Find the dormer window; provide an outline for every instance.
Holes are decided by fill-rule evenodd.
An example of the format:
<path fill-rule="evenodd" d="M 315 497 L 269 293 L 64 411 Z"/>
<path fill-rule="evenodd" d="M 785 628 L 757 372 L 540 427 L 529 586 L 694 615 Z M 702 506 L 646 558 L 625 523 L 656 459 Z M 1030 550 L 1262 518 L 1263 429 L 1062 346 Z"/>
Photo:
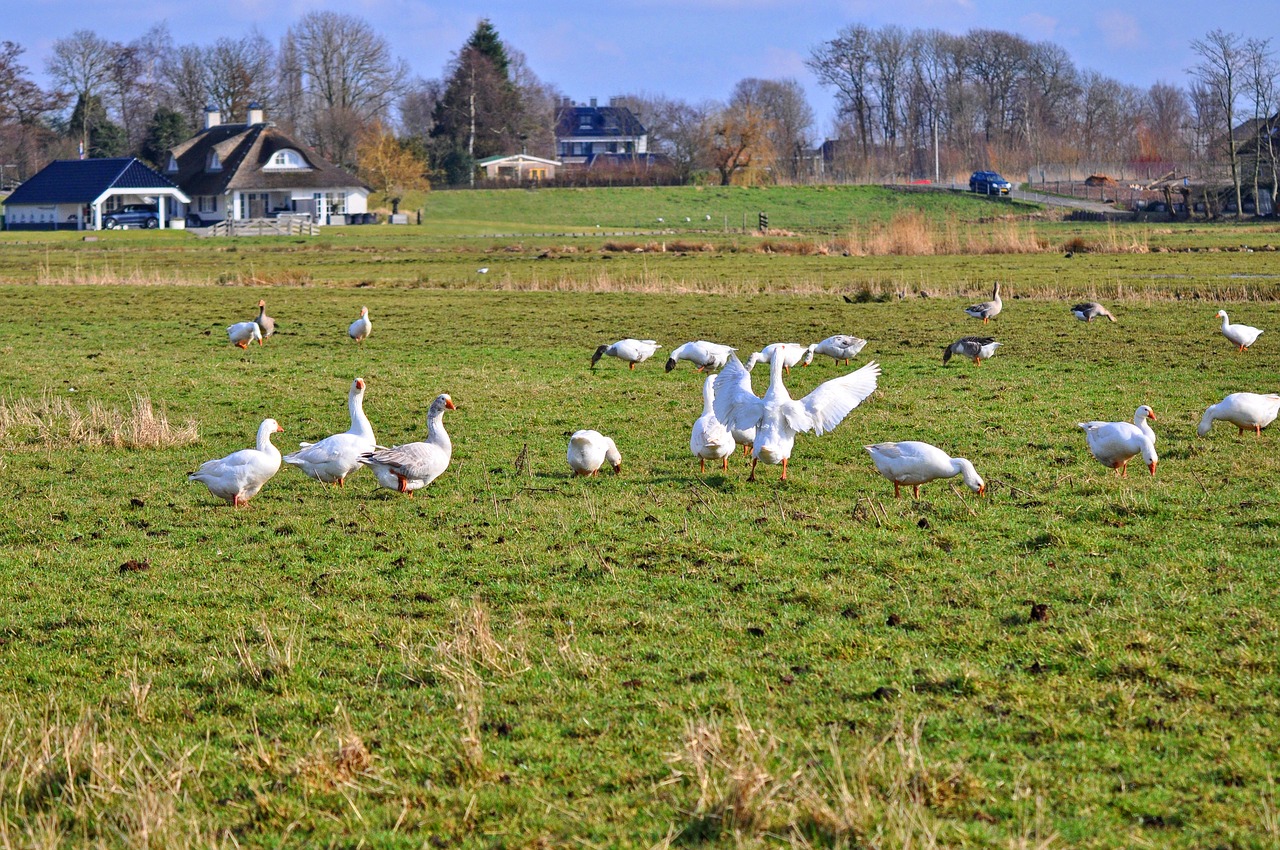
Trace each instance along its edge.
<path fill-rule="evenodd" d="M 289 170 L 310 169 L 309 165 L 298 151 L 291 149 L 281 149 L 274 154 L 263 168 L 271 170 Z"/>
<path fill-rule="evenodd" d="M 211 172 L 218 172 L 222 170 L 222 166 L 220 158 L 216 150 L 210 150 L 206 162 L 206 171 Z"/>
<path fill-rule="evenodd" d="M 579 118 L 579 129 L 591 129 L 593 122 L 591 114 L 581 114 Z"/>
<path fill-rule="evenodd" d="M 176 173 L 178 170 L 178 164 L 174 155 L 170 153 L 166 167 L 166 171 L 170 173 Z"/>

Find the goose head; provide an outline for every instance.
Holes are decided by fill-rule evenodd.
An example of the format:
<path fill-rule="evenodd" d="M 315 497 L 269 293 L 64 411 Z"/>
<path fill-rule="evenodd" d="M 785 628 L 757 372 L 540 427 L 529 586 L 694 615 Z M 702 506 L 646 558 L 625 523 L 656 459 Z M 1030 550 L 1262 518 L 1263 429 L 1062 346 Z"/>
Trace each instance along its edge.
<path fill-rule="evenodd" d="M 608 351 L 609 345 L 600 345 L 593 354 L 591 360 L 591 365 L 594 367 L 601 358 Z"/>

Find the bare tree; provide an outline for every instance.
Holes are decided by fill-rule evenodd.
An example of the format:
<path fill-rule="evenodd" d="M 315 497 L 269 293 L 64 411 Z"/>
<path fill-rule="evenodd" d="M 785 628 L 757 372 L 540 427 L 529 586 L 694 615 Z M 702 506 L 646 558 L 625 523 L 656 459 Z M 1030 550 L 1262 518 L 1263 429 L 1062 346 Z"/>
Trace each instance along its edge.
<path fill-rule="evenodd" d="M 539 156 L 554 157 L 556 152 L 555 129 L 556 106 L 562 99 L 562 95 L 553 85 L 542 82 L 531 69 L 525 55 L 520 51 L 508 46 L 507 51 L 512 83 L 516 91 L 516 109 L 512 117 L 517 140 L 523 152 L 530 151 Z"/>
<path fill-rule="evenodd" d="M 0 162 L 17 166 L 18 173 L 5 172 L 5 183 L 15 178 L 23 178 L 37 171 L 44 163 L 46 149 L 53 143 L 53 135 L 46 124 L 48 116 L 63 106 L 64 100 L 58 94 L 45 92 L 29 77 L 27 67 L 19 61 L 24 49 L 16 43 L 9 41 L 0 41 Z"/>
<path fill-rule="evenodd" d="M 60 88 L 74 96 L 79 102 L 88 103 L 95 97 L 101 97 L 109 87 L 115 58 L 115 46 L 90 30 L 78 30 L 68 37 L 56 40 L 53 44 L 52 54 L 47 63 L 47 70 L 50 76 Z M 91 110 L 85 109 L 81 111 L 81 126 L 72 129 L 78 136 L 82 150 L 88 150 L 89 142 Z"/>
<path fill-rule="evenodd" d="M 1251 159 L 1250 167 L 1256 215 L 1261 216 L 1263 212 L 1260 183 L 1263 170 L 1267 170 L 1271 183 L 1271 210 L 1274 215 L 1277 195 L 1277 165 L 1275 161 L 1275 137 L 1277 130 L 1277 78 L 1280 73 L 1269 39 L 1248 39 L 1245 43 L 1246 86 L 1253 109 L 1252 129 L 1247 140 L 1247 150 Z"/>
<path fill-rule="evenodd" d="M 908 90 L 904 84 L 908 67 L 908 52 L 912 44 L 907 34 L 901 27 L 891 25 L 882 28 L 875 35 L 872 42 L 873 85 L 876 91 L 877 110 L 881 141 L 887 158 L 891 161 L 896 159 L 900 151 L 899 140 L 903 119 L 909 109 L 902 101 Z M 899 163 L 895 162 L 892 171 L 900 171 Z"/>
<path fill-rule="evenodd" d="M 1217 28 L 1202 39 L 1194 40 L 1191 44 L 1192 51 L 1201 59 L 1190 72 L 1220 108 L 1225 136 L 1225 149 L 1229 161 L 1231 178 L 1235 193 L 1237 217 L 1243 217 L 1242 194 L 1238 144 L 1235 133 L 1236 109 L 1244 81 L 1245 54 L 1240 36 Z"/>
<path fill-rule="evenodd" d="M 843 28 L 837 37 L 814 48 L 805 63 L 821 83 L 835 89 L 840 113 L 846 119 L 855 127 L 860 153 L 864 160 L 870 157 L 872 142 L 871 90 L 872 86 L 872 45 L 875 35 L 866 25 L 854 24 Z"/>
<path fill-rule="evenodd" d="M 611 104 L 628 107 L 641 122 L 648 134 L 650 151 L 665 156 L 671 163 L 674 178 L 679 182 L 688 182 L 696 170 L 710 166 L 708 155 L 710 148 L 711 117 L 718 108 L 713 104 L 692 104 L 658 95 L 630 94 L 611 98 Z"/>
<path fill-rule="evenodd" d="M 747 77 L 736 84 L 728 102 L 731 110 L 755 108 L 763 120 L 774 162 L 766 163 L 757 159 L 756 166 L 762 168 L 772 167 L 795 179 L 799 177 L 805 154 L 811 144 L 809 133 L 815 119 L 800 84 L 794 80 L 768 80 Z"/>
<path fill-rule="evenodd" d="M 203 52 L 204 74 L 204 85 L 211 104 L 220 110 L 225 120 L 246 120 L 248 104 L 255 101 L 267 108 L 271 107 L 269 99 L 274 87 L 275 63 L 275 50 L 266 38 L 255 30 L 240 39 L 221 38 Z"/>
<path fill-rule="evenodd" d="M 710 135 L 710 155 L 712 166 L 719 172 L 722 186 L 731 185 L 735 175 L 741 172 L 750 173 L 773 160 L 774 152 L 771 147 L 769 122 L 760 109 L 749 105 L 731 106 L 720 111 L 712 122 Z"/>
<path fill-rule="evenodd" d="M 1190 154 L 1185 132 L 1191 125 L 1189 102 L 1185 91 L 1169 83 L 1156 83 L 1149 88 L 1142 99 L 1140 107 L 1140 157 L 1142 161 L 1159 163 L 1161 167 L 1179 160 L 1185 160 Z"/>
<path fill-rule="evenodd" d="M 201 127 L 205 107 L 210 104 L 205 78 L 205 50 L 198 45 L 188 44 L 177 48 L 169 55 L 164 67 L 165 98 L 169 106 L 179 112 L 190 127 Z"/>

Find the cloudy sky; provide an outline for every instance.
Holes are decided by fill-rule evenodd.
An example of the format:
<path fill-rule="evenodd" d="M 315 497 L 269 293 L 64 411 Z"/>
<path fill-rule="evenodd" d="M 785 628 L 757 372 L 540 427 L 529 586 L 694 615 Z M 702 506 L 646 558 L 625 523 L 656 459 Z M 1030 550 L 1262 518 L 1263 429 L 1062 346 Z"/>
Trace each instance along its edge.
<path fill-rule="evenodd" d="M 575 0 L 492 0 L 486 4 L 409 0 L 222 0 L 216 3 L 166 0 L 3 0 L 0 39 L 16 41 L 27 49 L 22 59 L 40 81 L 52 41 L 84 27 L 112 40 L 129 41 L 164 20 L 177 43 L 208 44 L 220 36 L 240 37 L 254 28 L 275 42 L 296 18 L 316 8 L 361 16 L 388 38 L 395 50 L 423 78 L 436 78 L 482 17 L 489 18 L 504 42 L 524 53 L 536 75 L 578 102 L 629 92 L 660 94 L 692 102 L 726 99 L 735 83 L 744 77 L 795 78 L 805 87 L 818 118 L 817 135 L 826 135 L 833 121 L 834 101 L 803 65 L 812 49 L 850 23 L 938 29 L 958 34 L 977 27 L 1013 32 L 1033 41 L 1049 40 L 1067 49 L 1077 65 L 1144 88 L 1160 81 L 1186 85 L 1190 41 L 1216 29 L 1280 41 L 1280 3 L 1239 0 L 1206 3 L 1189 0 L 1056 0 L 718 0 Z"/>

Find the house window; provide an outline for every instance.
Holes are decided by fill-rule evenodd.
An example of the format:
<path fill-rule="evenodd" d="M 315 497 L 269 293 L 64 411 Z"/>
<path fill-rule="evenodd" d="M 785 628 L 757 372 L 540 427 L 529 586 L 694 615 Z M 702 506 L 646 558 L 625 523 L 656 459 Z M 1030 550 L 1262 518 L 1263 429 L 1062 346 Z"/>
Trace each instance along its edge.
<path fill-rule="evenodd" d="M 591 129 L 592 125 L 592 116 L 589 114 L 584 114 L 579 116 L 579 129 Z"/>
<path fill-rule="evenodd" d="M 290 169 L 297 170 L 311 168 L 298 151 L 290 149 L 283 149 L 275 153 L 263 168 L 267 170 L 286 170 Z"/>
<path fill-rule="evenodd" d="M 216 150 L 210 150 L 206 162 L 206 171 L 211 172 L 217 172 L 222 170 L 222 165 L 220 159 Z"/>
<path fill-rule="evenodd" d="M 202 213 L 207 212 L 212 212 L 216 213 L 218 210 L 218 200 L 217 196 L 198 196 L 197 201 L 197 205 L 198 211 Z"/>
<path fill-rule="evenodd" d="M 329 213 L 334 214 L 346 214 L 346 192 L 338 192 L 336 193 L 325 193 L 325 202 L 328 208 Z"/>

